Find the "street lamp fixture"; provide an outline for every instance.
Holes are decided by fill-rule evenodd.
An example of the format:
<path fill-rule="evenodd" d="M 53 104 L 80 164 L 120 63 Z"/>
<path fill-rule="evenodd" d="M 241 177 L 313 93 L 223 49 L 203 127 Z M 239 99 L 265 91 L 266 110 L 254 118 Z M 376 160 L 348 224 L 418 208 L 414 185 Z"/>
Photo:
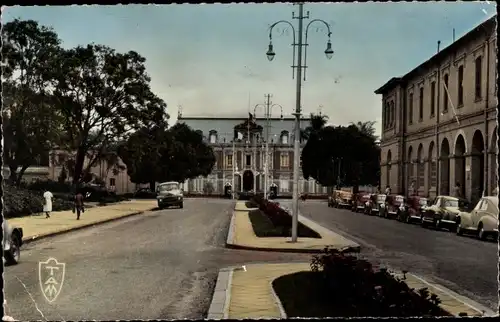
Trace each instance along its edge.
<path fill-rule="evenodd" d="M 274 58 L 276 54 L 275 53 L 273 49 L 272 41 L 271 43 L 270 41 L 268 48 L 268 50 L 266 54 L 269 61 L 272 61 Z"/>
<path fill-rule="evenodd" d="M 293 49 L 293 63 L 292 67 L 293 73 L 293 78 L 295 78 L 295 69 L 297 69 L 296 92 L 296 102 L 295 113 L 292 113 L 295 117 L 294 154 L 293 179 L 293 194 L 292 217 L 292 242 L 297 242 L 298 236 L 298 221 L 299 183 L 300 147 L 300 143 L 301 131 L 300 127 L 301 107 L 302 72 L 304 72 L 304 81 L 306 80 L 307 56 L 308 41 L 307 41 L 309 26 L 315 22 L 320 22 L 326 26 L 328 39 L 327 46 L 325 53 L 327 59 L 331 59 L 334 53 L 332 47 L 330 39 L 331 35 L 330 25 L 322 19 L 314 19 L 309 22 L 304 33 L 303 19 L 309 19 L 309 12 L 304 16 L 303 2 L 298 3 L 299 8 L 299 12 L 298 16 L 293 15 L 292 19 L 298 19 L 298 32 L 296 33 L 293 24 L 285 20 L 278 21 L 271 25 L 269 33 L 269 46 L 266 54 L 269 61 L 273 60 L 275 56 L 272 44 L 272 31 L 275 26 L 279 24 L 284 23 L 290 26 L 292 30 L 293 41 L 292 45 Z M 297 46 L 297 61 L 295 58 L 295 49 Z M 304 46 L 304 59 L 302 56 L 302 50 Z M 305 33 L 305 41 L 302 40 Z M 296 34 L 298 38 L 296 42 Z"/>
<path fill-rule="evenodd" d="M 328 40 L 327 45 L 327 47 L 325 51 L 326 58 L 330 60 L 333 56 L 334 52 L 332 49 L 332 45 L 330 40 Z"/>

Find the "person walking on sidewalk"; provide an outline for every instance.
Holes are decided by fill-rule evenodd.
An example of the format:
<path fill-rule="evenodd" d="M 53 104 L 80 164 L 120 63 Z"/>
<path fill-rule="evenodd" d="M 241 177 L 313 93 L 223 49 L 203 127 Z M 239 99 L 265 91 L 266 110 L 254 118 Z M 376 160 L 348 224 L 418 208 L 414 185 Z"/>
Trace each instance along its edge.
<path fill-rule="evenodd" d="M 84 207 L 83 200 L 84 198 L 81 192 L 79 191 L 78 190 L 76 196 L 75 194 L 74 207 L 74 211 L 72 212 L 76 212 L 77 216 L 77 220 L 81 219 L 80 218 L 81 213 L 85 212 L 84 211 Z"/>
<path fill-rule="evenodd" d="M 43 195 L 44 200 L 43 211 L 45 212 L 46 216 L 46 218 L 50 218 L 50 213 L 52 210 L 52 201 L 53 195 L 50 191 L 46 190 Z"/>

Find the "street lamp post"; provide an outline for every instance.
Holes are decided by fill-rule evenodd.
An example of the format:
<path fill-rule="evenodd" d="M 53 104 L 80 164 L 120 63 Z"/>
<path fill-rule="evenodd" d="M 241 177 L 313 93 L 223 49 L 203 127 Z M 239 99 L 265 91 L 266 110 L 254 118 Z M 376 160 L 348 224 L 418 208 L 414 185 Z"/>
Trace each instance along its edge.
<path fill-rule="evenodd" d="M 273 107 L 279 107 L 281 111 L 280 118 L 283 119 L 283 107 L 278 104 L 271 104 L 270 97 L 272 96 L 268 94 L 266 96 L 267 100 L 265 105 L 259 104 L 255 105 L 254 110 L 254 116 L 256 119 L 256 110 L 260 107 L 264 108 L 265 112 L 266 123 L 265 146 L 264 172 L 264 196 L 266 196 L 268 191 L 268 180 L 269 172 L 268 174 L 269 162 L 269 135 L 270 121 Z"/>
<path fill-rule="evenodd" d="M 294 65 L 292 66 L 293 72 L 293 78 L 295 68 L 297 69 L 296 90 L 296 106 L 294 115 L 296 119 L 294 142 L 294 156 L 293 179 L 292 232 L 292 242 L 297 242 L 298 220 L 298 211 L 299 191 L 298 191 L 300 152 L 300 128 L 301 106 L 302 69 L 307 67 L 306 60 L 302 61 L 302 47 L 305 47 L 305 58 L 307 58 L 307 37 L 309 26 L 314 22 L 320 22 L 324 24 L 328 30 L 327 34 L 328 38 L 327 46 L 325 53 L 327 59 L 331 59 L 333 55 L 332 45 L 330 40 L 331 36 L 330 25 L 322 19 L 312 19 L 306 27 L 305 36 L 305 42 L 303 42 L 303 19 L 309 19 L 309 12 L 304 16 L 303 2 L 298 3 L 299 9 L 299 13 L 297 17 L 293 14 L 292 19 L 298 19 L 298 42 L 295 41 L 296 32 L 293 24 L 285 20 L 281 20 L 271 25 L 269 33 L 269 37 L 270 41 L 266 55 L 269 61 L 272 61 L 276 55 L 273 48 L 272 39 L 272 31 L 275 26 L 281 23 L 287 24 L 292 28 L 293 34 L 293 55 Z M 295 63 L 295 48 L 297 46 L 297 60 Z M 304 82 L 306 74 L 304 70 Z"/>

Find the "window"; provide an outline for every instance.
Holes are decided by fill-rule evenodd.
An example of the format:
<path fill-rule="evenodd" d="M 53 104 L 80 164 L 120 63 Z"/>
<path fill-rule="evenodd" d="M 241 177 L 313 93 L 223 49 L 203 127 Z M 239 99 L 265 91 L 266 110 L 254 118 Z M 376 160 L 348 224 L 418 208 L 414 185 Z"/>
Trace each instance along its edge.
<path fill-rule="evenodd" d="M 463 105 L 463 85 L 464 69 L 463 65 L 458 68 L 458 85 L 457 83 L 458 89 L 457 88 L 458 97 L 458 105 L 459 107 Z"/>
<path fill-rule="evenodd" d="M 116 184 L 115 178 L 110 178 L 110 186 L 114 187 Z"/>
<path fill-rule="evenodd" d="M 482 203 L 480 210 L 482 211 L 486 211 L 488 208 L 488 202 L 487 200 L 483 200 Z"/>
<path fill-rule="evenodd" d="M 395 122 L 395 104 L 393 100 L 391 103 L 391 126 L 394 126 Z"/>
<path fill-rule="evenodd" d="M 448 90 L 449 76 L 450 75 L 446 74 L 444 76 L 444 82 L 443 89 L 444 87 L 443 98 L 443 113 L 446 113 L 448 109 L 449 95 Z"/>
<path fill-rule="evenodd" d="M 409 124 L 412 124 L 413 122 L 413 93 L 410 93 L 409 96 L 408 107 L 409 105 L 408 112 Z"/>
<path fill-rule="evenodd" d="M 434 80 L 431 84 L 431 103 L 430 112 L 432 118 L 435 114 L 435 95 L 436 83 Z"/>
<path fill-rule="evenodd" d="M 386 106 L 387 111 L 386 118 L 387 116 L 386 123 L 386 128 L 389 128 L 390 127 L 391 119 L 391 113 L 390 102 L 388 102 Z"/>
<path fill-rule="evenodd" d="M 280 167 L 283 168 L 288 168 L 289 166 L 289 158 L 288 153 L 282 153 L 280 156 Z"/>
<path fill-rule="evenodd" d="M 251 155 L 246 155 L 246 166 L 251 166 Z"/>
<path fill-rule="evenodd" d="M 437 162 L 434 160 L 432 160 L 431 163 L 431 171 L 430 169 L 431 177 L 431 187 L 436 187 L 437 183 Z"/>
<path fill-rule="evenodd" d="M 210 133 L 210 138 L 209 140 L 211 144 L 215 144 L 217 141 L 217 135 L 213 133 L 211 135 Z"/>
<path fill-rule="evenodd" d="M 424 88 L 422 87 L 420 87 L 419 92 L 419 121 L 422 121 L 423 119 L 423 108 L 424 92 Z"/>
<path fill-rule="evenodd" d="M 227 155 L 226 158 L 226 168 L 232 168 L 233 166 L 233 155 Z"/>
<path fill-rule="evenodd" d="M 287 132 L 283 132 L 281 135 L 281 143 L 284 144 L 288 144 L 288 134 Z"/>
<path fill-rule="evenodd" d="M 480 56 L 476 58 L 475 63 L 475 98 L 480 100 L 482 92 L 481 90 L 482 74 L 482 57 Z"/>
<path fill-rule="evenodd" d="M 385 103 L 384 105 L 383 103 L 382 116 L 383 128 L 384 130 L 387 126 L 386 124 L 387 122 L 387 103 Z"/>

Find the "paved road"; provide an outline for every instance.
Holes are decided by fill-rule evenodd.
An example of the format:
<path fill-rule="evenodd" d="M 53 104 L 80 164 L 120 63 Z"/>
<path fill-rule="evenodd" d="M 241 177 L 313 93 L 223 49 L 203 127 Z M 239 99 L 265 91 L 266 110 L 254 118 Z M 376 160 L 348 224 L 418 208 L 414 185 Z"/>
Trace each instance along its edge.
<path fill-rule="evenodd" d="M 104 320 L 163 319 L 203 319 L 209 307 L 219 268 L 253 262 L 305 261 L 310 259 L 310 255 L 281 254 L 264 252 L 230 250 L 224 248 L 227 232 L 234 203 L 228 200 L 194 199 L 185 201 L 184 209 L 169 209 L 145 214 L 88 229 L 77 231 L 26 245 L 22 252 L 22 263 L 5 268 L 6 314 L 20 320 Z M 50 304 L 43 298 L 38 282 L 38 262 L 46 260 L 54 256 L 58 261 L 66 263 L 66 274 L 62 291 L 54 303 Z"/>
<path fill-rule="evenodd" d="M 432 280 L 458 293 L 466 296 L 496 311 L 498 310 L 498 245 L 493 242 L 485 242 L 469 237 L 461 237 L 444 230 L 440 231 L 422 228 L 418 225 L 410 225 L 374 216 L 369 216 L 359 213 L 352 213 L 351 211 L 328 208 L 326 202 L 307 202 L 301 202 L 300 210 L 301 214 L 330 229 L 336 231 L 357 242 L 362 246 L 361 255 L 373 262 L 383 263 L 395 269 L 407 270 Z"/>

